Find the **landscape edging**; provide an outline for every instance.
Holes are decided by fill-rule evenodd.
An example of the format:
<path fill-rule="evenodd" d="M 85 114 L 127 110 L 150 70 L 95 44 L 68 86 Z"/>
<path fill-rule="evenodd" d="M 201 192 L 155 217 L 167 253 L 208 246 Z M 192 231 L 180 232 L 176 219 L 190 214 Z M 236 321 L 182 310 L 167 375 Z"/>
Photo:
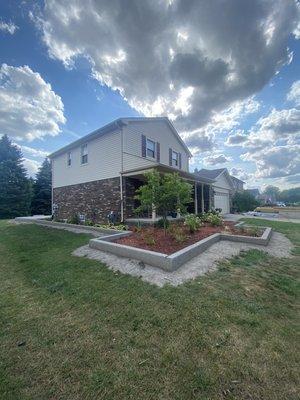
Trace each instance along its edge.
<path fill-rule="evenodd" d="M 52 227 L 54 226 L 62 228 L 71 228 L 81 230 L 85 229 L 84 230 L 98 233 L 115 234 L 126 233 L 127 235 L 132 233 L 131 231 L 119 230 L 96 227 L 91 226 L 74 224 L 59 222 L 51 221 L 47 221 L 42 219 L 38 219 L 27 217 L 16 217 L 15 220 L 18 221 L 30 223 L 35 223 L 39 225 L 42 225 Z"/>
<path fill-rule="evenodd" d="M 235 242 L 240 242 L 266 246 L 270 239 L 272 232 L 272 228 L 267 227 L 264 231 L 261 237 L 256 237 L 237 235 L 232 235 L 220 233 L 216 233 L 193 244 L 174 253 L 169 255 L 149 250 L 141 249 L 136 247 L 115 243 L 112 242 L 122 236 L 118 234 L 110 235 L 104 237 L 92 239 L 89 242 L 89 247 L 114 254 L 123 257 L 136 259 L 153 266 L 161 268 L 166 271 L 174 271 L 191 259 L 203 252 L 213 244 L 221 240 L 227 240 Z M 124 232 L 123 236 L 127 236 L 129 234 Z"/>

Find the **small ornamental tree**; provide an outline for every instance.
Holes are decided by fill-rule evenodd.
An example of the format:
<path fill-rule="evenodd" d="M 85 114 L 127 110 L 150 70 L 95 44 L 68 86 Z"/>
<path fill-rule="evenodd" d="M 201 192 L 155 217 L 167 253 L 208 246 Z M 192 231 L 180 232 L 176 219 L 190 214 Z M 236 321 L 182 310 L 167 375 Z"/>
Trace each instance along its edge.
<path fill-rule="evenodd" d="M 233 197 L 232 200 L 232 206 L 234 211 L 241 212 L 253 211 L 255 208 L 259 206 L 259 203 L 252 194 L 246 191 L 241 191 L 243 192 L 236 192 Z"/>
<path fill-rule="evenodd" d="M 11 218 L 28 215 L 30 210 L 31 194 L 31 185 L 29 179 L 27 178 L 26 171 L 23 165 L 23 161 L 22 154 L 19 148 L 11 142 L 7 135 L 4 135 L 0 140 L 0 218 Z"/>
<path fill-rule="evenodd" d="M 42 214 L 47 215 L 51 214 L 51 165 L 50 161 L 46 158 L 43 163 L 38 172 L 33 187 L 33 196 L 31 208 L 33 214 Z"/>
<path fill-rule="evenodd" d="M 166 234 L 167 218 L 168 214 L 174 212 L 178 212 L 182 213 L 186 212 L 186 205 L 192 201 L 191 192 L 192 194 L 192 185 L 184 181 L 177 173 L 160 175 L 156 170 L 145 174 L 147 182 L 137 190 L 135 198 L 140 202 L 140 206 L 136 210 L 138 213 L 154 207 L 157 213 L 161 214 L 164 222 L 164 229 Z"/>

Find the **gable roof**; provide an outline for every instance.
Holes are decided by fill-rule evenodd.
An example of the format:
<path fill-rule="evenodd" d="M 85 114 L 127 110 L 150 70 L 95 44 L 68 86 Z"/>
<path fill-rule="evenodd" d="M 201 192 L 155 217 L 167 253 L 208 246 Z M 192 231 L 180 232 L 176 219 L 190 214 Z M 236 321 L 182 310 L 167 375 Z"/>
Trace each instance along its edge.
<path fill-rule="evenodd" d="M 204 168 L 194 173 L 200 177 L 202 177 L 215 180 L 223 174 L 225 174 L 232 188 L 234 187 L 231 177 L 227 169 L 228 168 L 223 168 L 211 170 L 205 169 Z"/>
<path fill-rule="evenodd" d="M 90 133 L 52 153 L 47 157 L 52 158 L 73 148 L 85 143 L 89 141 L 97 138 L 103 135 L 114 131 L 121 128 L 131 122 L 141 122 L 162 121 L 166 123 L 169 127 L 180 143 L 185 149 L 191 158 L 192 155 L 189 149 L 178 133 L 177 131 L 171 122 L 167 117 L 129 117 L 127 118 L 121 118 L 117 119 L 106 125 Z"/>
<path fill-rule="evenodd" d="M 240 181 L 238 182 L 246 183 L 244 181 L 232 175 L 230 175 L 231 179 L 235 181 Z"/>
<path fill-rule="evenodd" d="M 227 169 L 225 168 L 211 170 L 205 169 L 202 168 L 202 169 L 195 173 L 204 177 L 212 179 L 215 179 L 220 175 Z"/>

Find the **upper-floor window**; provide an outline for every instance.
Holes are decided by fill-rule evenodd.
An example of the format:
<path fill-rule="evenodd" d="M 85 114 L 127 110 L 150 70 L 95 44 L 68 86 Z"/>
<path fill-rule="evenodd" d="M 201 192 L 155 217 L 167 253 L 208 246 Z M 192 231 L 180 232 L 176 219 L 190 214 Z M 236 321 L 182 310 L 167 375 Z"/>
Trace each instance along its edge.
<path fill-rule="evenodd" d="M 156 149 L 156 145 L 155 142 L 147 138 L 146 143 L 146 152 L 148 157 L 155 158 Z"/>
<path fill-rule="evenodd" d="M 71 166 L 72 162 L 72 159 L 71 152 L 68 152 L 67 157 L 67 165 L 70 166 Z"/>
<path fill-rule="evenodd" d="M 179 165 L 179 153 L 173 150 L 172 151 L 172 166 L 174 166 L 178 167 Z"/>
<path fill-rule="evenodd" d="M 88 151 L 87 144 L 85 144 L 81 146 L 81 164 L 87 164 L 88 162 Z"/>

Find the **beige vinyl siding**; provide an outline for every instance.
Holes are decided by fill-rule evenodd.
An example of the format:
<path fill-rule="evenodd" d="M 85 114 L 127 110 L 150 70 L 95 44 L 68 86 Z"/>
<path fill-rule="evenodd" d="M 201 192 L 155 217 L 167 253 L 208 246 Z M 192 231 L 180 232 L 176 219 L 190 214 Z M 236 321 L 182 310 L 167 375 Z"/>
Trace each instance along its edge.
<path fill-rule="evenodd" d="M 54 188 L 98 180 L 111 178 L 119 176 L 121 169 L 121 138 L 120 131 L 117 131 L 105 134 L 96 139 L 87 142 L 88 154 L 88 160 L 87 164 L 81 165 L 81 145 L 64 153 L 53 158 L 52 162 L 53 180 L 53 186 Z M 71 151 L 71 156 L 72 162 L 71 166 L 67 166 L 67 157 L 69 151 Z"/>
<path fill-rule="evenodd" d="M 213 183 L 213 186 L 217 188 L 218 188 L 218 191 L 222 191 L 220 190 L 219 189 L 226 189 L 225 192 L 232 189 L 231 188 L 230 183 L 229 183 L 227 178 L 225 174 L 222 174 L 221 176 L 217 178 L 216 182 Z"/>
<path fill-rule="evenodd" d="M 129 123 L 127 126 L 123 127 L 123 138 L 124 164 L 123 169 L 124 171 L 147 166 L 152 165 L 157 162 L 156 159 L 150 158 L 149 157 L 143 158 L 141 148 L 141 136 L 143 135 L 152 140 L 160 143 L 160 163 L 167 165 L 169 165 L 169 148 L 171 148 L 177 152 L 181 153 L 182 163 L 182 170 L 188 171 L 188 155 L 185 149 L 176 137 L 166 122 L 162 121 L 150 121 L 144 122 L 135 121 Z"/>

